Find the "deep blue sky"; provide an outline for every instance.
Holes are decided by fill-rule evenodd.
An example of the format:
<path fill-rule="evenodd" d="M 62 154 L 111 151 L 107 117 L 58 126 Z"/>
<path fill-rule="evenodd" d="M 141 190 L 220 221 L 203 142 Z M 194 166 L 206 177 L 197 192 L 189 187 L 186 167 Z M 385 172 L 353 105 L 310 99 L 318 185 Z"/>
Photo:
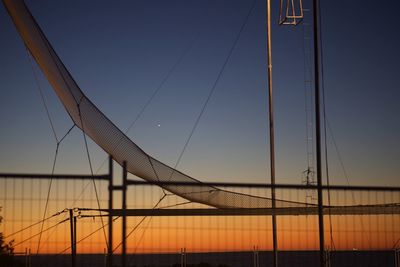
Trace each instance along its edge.
<path fill-rule="evenodd" d="M 57 52 L 82 89 L 104 113 L 122 129 L 126 129 L 184 51 L 193 43 L 192 47 L 138 121 L 128 134 L 135 142 L 151 155 L 169 164 L 174 165 L 198 114 L 252 3 L 247 1 L 27 1 L 28 6 Z M 321 1 L 326 100 L 327 114 L 351 184 L 398 184 L 400 161 L 400 90 L 399 82 L 400 42 L 395 1 L 381 5 L 375 1 Z M 269 181 L 266 75 L 265 1 L 258 1 L 178 168 L 200 180 L 258 182 Z M 55 148 L 55 143 L 23 44 L 4 8 L 0 7 L 0 172 L 50 172 Z M 277 179 L 279 183 L 301 182 L 301 172 L 306 169 L 304 93 L 303 27 L 281 27 L 277 25 L 278 0 L 273 1 L 273 56 L 277 162 Z M 62 145 L 56 172 L 88 173 L 89 169 L 80 131 L 74 130 Z M 35 65 L 58 135 L 62 136 L 71 125 L 71 121 L 42 74 Z M 334 183 L 346 184 L 330 134 L 328 138 L 331 175 Z M 95 171 L 106 156 L 95 144 L 89 143 Z"/>

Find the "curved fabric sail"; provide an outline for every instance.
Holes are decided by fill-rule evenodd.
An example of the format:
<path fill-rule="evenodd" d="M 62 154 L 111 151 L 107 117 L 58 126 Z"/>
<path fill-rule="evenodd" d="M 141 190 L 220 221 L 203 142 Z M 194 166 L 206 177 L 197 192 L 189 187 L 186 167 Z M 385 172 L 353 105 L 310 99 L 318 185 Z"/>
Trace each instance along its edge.
<path fill-rule="evenodd" d="M 231 192 L 202 184 L 201 182 L 168 166 L 146 154 L 142 149 L 133 142 L 104 115 L 83 93 L 51 46 L 44 34 L 26 6 L 23 0 L 3 0 L 6 7 L 14 23 L 26 46 L 47 78 L 75 124 L 80 128 L 96 143 L 109 154 L 120 164 L 125 161 L 127 162 L 127 171 L 147 181 L 152 182 L 166 181 L 177 182 L 197 183 L 197 186 L 173 185 L 162 185 L 163 188 L 179 196 L 194 202 L 201 203 L 218 208 L 272 208 L 272 199 Z M 280 200 L 276 200 L 276 207 L 306 207 L 308 204 Z"/>

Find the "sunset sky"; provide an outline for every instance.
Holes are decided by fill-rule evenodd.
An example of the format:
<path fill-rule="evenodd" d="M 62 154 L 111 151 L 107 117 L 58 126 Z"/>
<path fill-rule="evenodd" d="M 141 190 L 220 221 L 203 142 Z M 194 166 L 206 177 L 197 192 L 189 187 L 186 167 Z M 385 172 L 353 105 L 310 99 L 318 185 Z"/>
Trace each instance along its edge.
<path fill-rule="evenodd" d="M 249 1 L 43 1 L 27 1 L 27 5 L 56 51 L 85 94 L 122 130 L 127 129 L 156 89 L 183 54 L 183 58 L 127 135 L 145 151 L 165 163 L 174 166 L 233 42 L 253 2 Z M 388 185 L 399 186 L 400 160 L 400 90 L 399 86 L 400 38 L 398 32 L 398 3 L 378 4 L 372 1 L 321 1 L 322 40 L 327 117 L 332 131 L 328 131 L 328 150 L 331 184 L 348 184 L 341 159 L 351 185 Z M 239 182 L 269 182 L 265 13 L 265 2 L 257 0 L 239 40 L 178 167 L 183 172 L 202 181 Z M 0 172 L 18 172 L 51 173 L 56 144 L 35 80 L 34 71 L 38 78 L 58 137 L 62 137 L 72 125 L 71 120 L 38 67 L 33 62 L 33 73 L 24 45 L 5 9 L 1 6 L 0 17 Z M 278 1 L 272 1 L 273 75 L 276 130 L 276 168 L 277 183 L 301 183 L 303 171 L 307 169 L 303 37 L 304 26 L 278 26 Z M 90 173 L 81 130 L 74 129 L 60 146 L 59 155 L 55 169 L 55 173 Z M 102 162 L 108 156 L 90 140 L 89 146 L 94 172 L 107 173 L 107 164 L 100 168 Z M 47 184 L 43 181 L 39 198 L 45 199 Z M 32 205 L 43 205 L 43 199 Z M 303 1 L 308 9 L 311 1 Z M 7 189 L 3 185 L 3 201 Z M 309 21 L 312 13 L 306 12 Z M 71 200 L 75 195 L 66 195 Z"/>

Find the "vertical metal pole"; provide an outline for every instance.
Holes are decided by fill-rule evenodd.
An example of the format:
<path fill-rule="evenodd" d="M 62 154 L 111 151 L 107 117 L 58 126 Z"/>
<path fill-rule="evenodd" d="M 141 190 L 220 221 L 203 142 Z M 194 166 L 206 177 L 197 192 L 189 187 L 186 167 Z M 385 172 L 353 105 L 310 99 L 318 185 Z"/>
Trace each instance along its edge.
<path fill-rule="evenodd" d="M 104 265 L 102 266 L 107 267 L 108 265 L 108 249 L 106 248 L 104 248 Z"/>
<path fill-rule="evenodd" d="M 314 75 L 315 85 L 315 98 L 316 132 L 316 169 L 317 179 L 318 201 L 318 217 L 320 249 L 320 266 L 323 267 L 325 266 L 324 248 L 324 231 L 323 208 L 322 179 L 322 171 L 321 148 L 321 129 L 320 106 L 320 82 L 319 78 L 320 58 L 319 50 L 320 52 L 319 35 L 319 0 L 313 0 L 313 17 L 314 39 L 314 67 L 315 71 Z"/>
<path fill-rule="evenodd" d="M 73 250 L 74 258 L 74 266 L 77 266 L 76 262 L 77 260 L 77 218 L 75 215 L 73 218 L 73 222 L 74 226 L 73 224 L 74 234 L 74 248 L 73 246 L 74 252 Z"/>
<path fill-rule="evenodd" d="M 28 267 L 28 248 L 25 248 L 25 267 Z"/>
<path fill-rule="evenodd" d="M 74 231 L 74 222 L 73 210 L 71 209 L 69 210 L 70 220 L 70 230 L 71 248 L 71 265 L 72 267 L 76 267 L 76 259 L 75 248 Z"/>
<path fill-rule="evenodd" d="M 259 250 L 257 245 L 256 250 L 256 267 L 257 267 L 261 266 L 259 264 Z"/>
<path fill-rule="evenodd" d="M 113 160 L 111 156 L 109 156 L 109 187 L 108 185 L 109 197 L 108 208 L 109 212 L 108 217 L 108 246 L 107 265 L 108 267 L 112 267 L 113 263 L 112 259 L 113 253 L 113 218 L 112 214 L 113 204 Z"/>
<path fill-rule="evenodd" d="M 253 246 L 253 267 L 257 266 L 256 265 L 255 251 L 255 246 Z"/>
<path fill-rule="evenodd" d="M 181 262 L 180 266 L 183 267 L 184 265 L 183 253 L 183 249 L 182 247 L 180 252 L 182 253 L 180 253 L 181 255 L 180 254 L 181 258 L 180 256 Z"/>
<path fill-rule="evenodd" d="M 276 227 L 277 229 L 276 221 L 276 217 L 275 212 L 276 204 L 275 197 L 276 199 L 275 190 L 275 161 L 274 128 L 273 105 L 273 99 L 272 76 L 272 55 L 271 32 L 271 11 L 270 0 L 267 0 L 267 38 L 268 68 L 268 72 L 269 110 L 269 130 L 270 152 L 270 162 L 271 190 L 272 208 L 273 212 L 272 214 L 273 248 L 273 266 L 276 267 L 278 266 L 278 257 L 277 236 Z"/>
<path fill-rule="evenodd" d="M 187 256 L 186 247 L 184 253 L 185 251 L 185 267 L 187 267 Z"/>
<path fill-rule="evenodd" d="M 186 254 L 186 248 L 181 248 L 181 267 L 187 267 Z"/>
<path fill-rule="evenodd" d="M 259 253 L 258 248 L 259 247 L 255 246 L 253 248 L 253 267 L 259 267 Z"/>
<path fill-rule="evenodd" d="M 122 263 L 122 267 L 126 267 L 126 207 L 127 209 L 126 201 L 127 181 L 127 163 L 125 160 L 123 163 L 123 180 L 122 199 L 122 211 L 123 209 L 122 218 Z"/>

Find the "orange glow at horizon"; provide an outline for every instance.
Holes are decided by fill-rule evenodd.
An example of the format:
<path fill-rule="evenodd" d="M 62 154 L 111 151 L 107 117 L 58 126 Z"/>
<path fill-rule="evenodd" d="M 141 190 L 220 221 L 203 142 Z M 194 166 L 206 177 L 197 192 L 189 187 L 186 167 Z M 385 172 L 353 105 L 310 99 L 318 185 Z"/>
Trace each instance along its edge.
<path fill-rule="evenodd" d="M 184 246 L 188 252 L 251 251 L 255 245 L 260 250 L 272 250 L 272 229 L 270 216 L 260 216 L 184 217 L 147 217 L 127 239 L 128 253 L 178 253 Z M 35 181 L 22 182 L 18 180 L 0 182 L 2 193 L 0 197 L 1 215 L 3 219 L 0 229 L 8 241 L 14 240 L 15 252 L 24 252 L 27 247 L 33 253 L 37 253 L 41 223 L 46 201 L 42 194 L 48 190 L 48 182 Z M 340 250 L 392 249 L 396 242 L 400 237 L 400 215 L 332 216 L 330 223 L 329 216 L 325 216 L 325 245 Z M 277 216 L 278 250 L 316 250 L 319 246 L 317 216 Z M 46 217 L 49 217 L 65 209 L 74 207 L 97 208 L 97 203 L 91 182 L 54 181 Z M 70 225 L 68 212 L 63 212 L 44 222 L 39 249 L 39 253 L 49 254 L 70 253 Z M 77 241 L 81 240 L 77 246 L 77 253 L 104 253 L 108 229 L 95 231 L 103 226 L 100 217 L 94 218 L 77 218 Z M 376 194 L 359 194 L 354 197 L 341 192 L 332 195 L 333 205 L 356 204 L 373 204 L 385 200 L 390 203 L 400 203 L 400 196 L 397 192 L 380 195 Z M 161 195 L 160 188 L 139 187 L 128 194 L 128 208 L 151 208 Z M 121 253 L 121 218 L 114 221 L 114 243 L 115 253 Z M 97 182 L 101 208 L 107 206 L 107 183 Z M 304 200 L 304 195 L 285 191 L 280 193 L 279 198 L 297 201 Z M 128 234 L 141 221 L 142 217 L 128 217 Z M 169 197 L 163 201 L 162 206 L 175 205 L 183 200 Z M 257 195 L 266 195 L 269 193 L 250 189 L 243 189 L 242 193 Z M 120 194 L 116 193 L 114 197 L 114 207 L 120 207 Z M 198 208 L 200 204 L 190 204 L 187 208 Z M 81 196 L 79 194 L 87 185 L 85 194 Z M 107 218 L 103 216 L 103 224 L 107 225 Z M 332 225 L 332 244 L 331 241 L 330 225 Z M 98 216 L 98 211 L 90 214 Z"/>
<path fill-rule="evenodd" d="M 243 217 L 232 217 L 193 217 L 171 218 L 159 217 L 147 218 L 139 228 L 129 236 L 127 244 L 129 253 L 178 253 L 183 246 L 187 251 L 194 252 L 252 251 L 255 245 L 260 250 L 272 250 L 271 229 L 270 217 L 263 216 Z M 332 222 L 333 230 L 332 235 L 336 250 L 352 250 L 391 249 L 393 245 L 400 236 L 400 216 L 388 216 L 332 216 Z M 278 238 L 279 250 L 318 250 L 318 243 L 317 216 L 298 216 L 296 217 L 278 217 Z M 69 221 L 66 222 L 44 233 L 41 240 L 40 253 L 49 254 L 70 253 L 70 240 Z M 77 244 L 78 253 L 103 253 L 106 247 L 103 231 L 101 230 Z M 77 233 L 77 241 L 82 239 L 101 227 L 101 223 L 99 219 L 94 220 L 86 218 L 78 220 Z M 120 219 L 114 223 L 114 245 L 115 253 L 120 253 L 121 227 Z M 28 248 L 36 252 L 38 241 L 37 236 L 31 240 L 16 246 L 16 252 L 23 251 Z M 325 243 L 327 247 L 331 247 L 329 223 L 325 217 Z M 128 218 L 128 234 L 141 218 L 134 219 Z M 14 237 L 16 244 L 25 239 L 34 232 L 18 235 Z M 44 225 L 44 229 L 56 224 L 52 222 Z M 10 227 L 4 226 L 3 231 L 7 235 Z M 24 227 L 21 222 L 16 227 Z"/>

